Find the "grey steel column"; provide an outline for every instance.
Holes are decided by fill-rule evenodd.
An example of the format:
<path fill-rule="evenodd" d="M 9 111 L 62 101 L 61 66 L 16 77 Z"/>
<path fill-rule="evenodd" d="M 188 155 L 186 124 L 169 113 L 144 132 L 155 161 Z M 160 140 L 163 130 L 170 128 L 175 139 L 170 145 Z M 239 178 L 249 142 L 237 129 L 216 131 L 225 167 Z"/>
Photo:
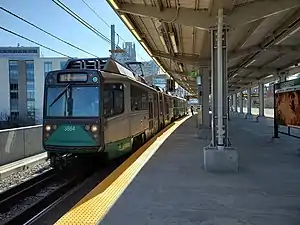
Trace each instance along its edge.
<path fill-rule="evenodd" d="M 228 105 L 227 62 L 227 30 L 223 24 L 223 10 L 222 8 L 218 10 L 218 24 L 217 29 L 215 28 L 211 30 L 211 40 L 212 48 L 211 52 L 212 60 L 212 128 L 212 140 L 209 146 L 204 148 L 204 167 L 206 171 L 232 171 L 237 172 L 239 167 L 238 153 L 231 145 L 228 136 Z"/>
<path fill-rule="evenodd" d="M 247 114 L 251 115 L 251 107 L 252 103 L 251 88 L 248 88 L 247 91 Z"/>
<path fill-rule="evenodd" d="M 264 115 L 264 84 L 259 84 L 259 116 L 263 117 Z"/>
<path fill-rule="evenodd" d="M 234 110 L 232 110 L 233 102 L 233 97 L 231 94 L 229 97 L 228 95 L 228 100 L 229 104 L 228 102 L 229 106 L 228 108 L 230 108 L 228 110 L 229 112 Z"/>
<path fill-rule="evenodd" d="M 203 112 L 202 107 L 203 109 L 202 105 L 203 106 L 202 85 L 201 76 L 198 75 L 196 78 L 197 87 L 198 95 L 198 100 L 197 113 L 198 111 L 197 118 L 197 126 L 199 130 L 202 126 L 203 122 Z"/>
<path fill-rule="evenodd" d="M 233 95 L 233 107 L 234 109 L 233 108 L 234 112 L 237 112 L 237 93 L 236 93 L 234 94 Z"/>
<path fill-rule="evenodd" d="M 227 79 L 227 29 L 223 27 L 223 9 L 219 9 L 218 24 L 217 28 L 212 29 L 211 33 L 212 43 L 212 93 L 212 142 L 212 146 L 216 146 L 221 149 L 229 145 L 228 140 L 228 118 Z"/>
<path fill-rule="evenodd" d="M 202 117 L 203 127 L 208 128 L 209 128 L 210 124 L 209 105 L 209 78 L 210 72 L 208 67 L 204 67 L 206 68 L 201 68 L 201 73 L 200 71 L 201 76 L 202 88 L 202 113 L 203 111 Z"/>
<path fill-rule="evenodd" d="M 240 113 L 243 113 L 243 92 L 240 92 L 240 97 L 239 95 L 240 99 Z"/>

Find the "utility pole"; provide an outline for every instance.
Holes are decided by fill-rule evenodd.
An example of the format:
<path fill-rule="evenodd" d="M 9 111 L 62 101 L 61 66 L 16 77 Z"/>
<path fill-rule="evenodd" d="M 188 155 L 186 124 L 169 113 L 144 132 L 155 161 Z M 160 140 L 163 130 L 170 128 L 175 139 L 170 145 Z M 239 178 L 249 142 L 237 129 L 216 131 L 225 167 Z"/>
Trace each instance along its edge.
<path fill-rule="evenodd" d="M 115 25 L 111 25 L 111 58 L 113 58 L 114 60 L 115 56 Z"/>
<path fill-rule="evenodd" d="M 125 51 L 121 49 L 116 48 L 115 39 L 115 25 L 111 25 L 111 49 L 109 51 L 111 54 L 111 58 L 114 59 L 115 59 L 115 53 L 124 53 Z"/>

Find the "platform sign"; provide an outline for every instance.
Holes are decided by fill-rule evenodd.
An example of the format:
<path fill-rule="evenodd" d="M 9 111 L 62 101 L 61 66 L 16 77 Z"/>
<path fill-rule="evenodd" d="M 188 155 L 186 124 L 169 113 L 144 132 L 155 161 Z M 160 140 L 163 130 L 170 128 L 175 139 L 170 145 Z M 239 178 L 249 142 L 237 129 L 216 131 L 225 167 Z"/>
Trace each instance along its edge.
<path fill-rule="evenodd" d="M 199 74 L 195 71 L 191 71 L 188 75 L 190 77 L 197 77 L 198 75 Z"/>
<path fill-rule="evenodd" d="M 300 78 L 297 79 L 274 84 L 274 119 L 275 137 L 278 132 L 278 125 L 300 127 Z"/>

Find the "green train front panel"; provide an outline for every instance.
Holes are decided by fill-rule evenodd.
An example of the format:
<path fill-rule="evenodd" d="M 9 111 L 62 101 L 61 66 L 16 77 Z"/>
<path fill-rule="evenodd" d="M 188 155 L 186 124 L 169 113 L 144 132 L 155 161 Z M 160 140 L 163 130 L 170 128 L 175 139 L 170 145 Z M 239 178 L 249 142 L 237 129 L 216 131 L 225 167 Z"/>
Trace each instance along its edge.
<path fill-rule="evenodd" d="M 81 147 L 88 147 L 97 146 L 97 144 L 94 138 L 85 130 L 83 125 L 79 125 L 61 124 L 53 131 L 51 133 L 44 143 L 46 145 L 64 147 L 62 146 L 69 147 L 74 147 L 72 146 Z"/>
<path fill-rule="evenodd" d="M 107 152 L 110 159 L 116 158 L 122 155 L 126 154 L 131 151 L 132 147 L 132 145 L 131 138 L 127 138 L 117 141 L 105 144 L 105 152 Z"/>

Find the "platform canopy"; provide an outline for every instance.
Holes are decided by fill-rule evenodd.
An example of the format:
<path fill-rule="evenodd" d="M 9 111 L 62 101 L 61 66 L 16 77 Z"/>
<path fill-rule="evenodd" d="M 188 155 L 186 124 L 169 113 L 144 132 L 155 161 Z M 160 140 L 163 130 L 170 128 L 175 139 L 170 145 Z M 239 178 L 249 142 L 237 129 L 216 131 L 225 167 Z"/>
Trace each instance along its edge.
<path fill-rule="evenodd" d="M 210 28 L 216 25 L 218 8 L 223 7 L 225 16 L 224 21 L 228 27 L 228 83 L 230 93 L 254 85 L 262 81 L 273 79 L 286 69 L 296 65 L 300 62 L 300 0 L 294 0 L 107 0 L 129 29 L 154 60 L 182 86 L 192 93 L 196 92 L 195 72 L 201 67 L 210 67 L 211 61 L 210 55 L 211 47 Z"/>

